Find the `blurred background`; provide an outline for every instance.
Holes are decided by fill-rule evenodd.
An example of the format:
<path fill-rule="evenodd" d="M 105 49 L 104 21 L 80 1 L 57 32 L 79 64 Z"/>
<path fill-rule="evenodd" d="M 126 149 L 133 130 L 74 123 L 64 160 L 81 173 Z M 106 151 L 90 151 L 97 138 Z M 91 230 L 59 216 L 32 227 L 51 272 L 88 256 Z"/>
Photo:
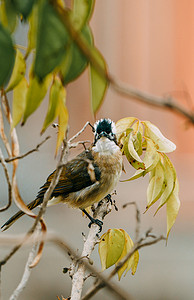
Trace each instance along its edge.
<path fill-rule="evenodd" d="M 157 96 L 166 96 L 171 95 L 189 110 L 194 110 L 194 0 L 105 0 L 97 0 L 91 23 L 94 34 L 96 45 L 104 56 L 108 64 L 110 73 L 116 78 L 132 87 Z M 163 241 L 151 247 L 143 248 L 140 252 L 140 260 L 135 277 L 129 273 L 119 283 L 135 300 L 189 300 L 194 299 L 194 194 L 193 186 L 194 146 L 194 127 L 184 118 L 166 110 L 153 108 L 121 96 L 109 88 L 102 106 L 98 113 L 96 118 L 109 117 L 115 121 L 128 116 L 134 116 L 142 120 L 149 120 L 159 127 L 163 134 L 177 145 L 177 149 L 170 157 L 177 171 L 180 184 L 180 192 L 181 208 L 175 224 L 171 232 L 167 247 Z M 120 212 L 114 211 L 106 217 L 103 229 L 104 233 L 108 228 L 122 228 L 126 230 L 133 240 L 135 233 L 135 210 L 132 206 L 122 209 L 122 205 L 130 201 L 136 201 L 141 213 L 141 235 L 152 226 L 153 233 L 158 235 L 166 233 L 166 222 L 165 207 L 153 218 L 157 205 L 144 214 L 146 203 L 146 190 L 148 182 L 148 177 L 127 183 L 119 183 L 115 199 Z M 62 273 L 63 267 L 68 267 L 70 262 L 65 254 L 52 245 L 46 245 L 43 256 L 39 264 L 33 271 L 27 286 L 19 299 L 24 300 L 50 300 L 62 295 L 66 298 L 70 293 L 71 281 L 68 276 Z M 55 151 L 56 129 L 50 128 L 44 135 L 51 135 L 51 139 L 41 147 L 40 151 L 20 161 L 18 172 L 18 182 L 22 196 L 27 203 L 34 199 L 39 188 L 56 165 Z M 88 233 L 88 220 L 82 217 L 80 211 L 71 209 L 64 205 L 59 205 L 47 209 L 45 219 L 49 230 L 55 231 L 76 249 L 81 251 L 83 243 L 81 232 Z M 80 78 L 67 87 L 67 105 L 70 117 L 70 136 L 74 134 L 88 121 L 95 122 L 90 110 L 88 76 L 86 71 Z M 1 280 L 2 288 L 2 299 L 8 299 L 20 280 L 30 248 L 23 248 L 3 267 Z M 33 148 L 44 138 L 39 135 L 48 104 L 44 101 L 39 110 L 31 116 L 24 127 L 18 126 L 18 134 L 21 146 L 21 154 Z M 25 216 L 9 230 L 10 234 L 26 232 L 33 222 Z M 98 300 L 102 298 L 106 300 L 113 299 L 113 295 L 104 289 L 92 299 Z M 16 40 L 26 46 L 26 30 L 21 28 L 16 35 Z M 1 224 L 17 210 L 14 204 L 9 210 L 1 214 Z M 7 202 L 7 193 L 3 176 L 1 176 L 1 201 Z M 91 129 L 88 127 L 80 139 L 92 139 Z M 99 269 L 100 265 L 97 249 L 92 257 Z M 127 174 L 121 178 L 127 178 L 134 172 L 131 167 L 126 166 Z M 10 250 L 6 247 L 1 250 L 1 258 Z M 81 147 L 71 152 L 70 157 L 82 150 Z M 92 282 L 87 281 L 85 292 Z"/>

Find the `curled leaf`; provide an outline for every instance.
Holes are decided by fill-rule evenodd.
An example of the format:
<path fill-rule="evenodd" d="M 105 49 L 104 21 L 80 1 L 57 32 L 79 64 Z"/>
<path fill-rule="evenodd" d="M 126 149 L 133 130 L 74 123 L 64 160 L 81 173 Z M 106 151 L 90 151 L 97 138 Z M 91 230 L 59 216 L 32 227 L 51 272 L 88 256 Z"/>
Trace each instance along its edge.
<path fill-rule="evenodd" d="M 120 120 L 116 122 L 116 130 L 117 140 L 120 145 L 121 139 L 121 137 L 126 133 L 127 129 L 131 128 L 132 124 L 138 119 L 134 117 L 128 117 L 126 118 L 120 119 Z"/>
<path fill-rule="evenodd" d="M 143 124 L 145 128 L 145 133 L 144 131 L 145 136 L 150 138 L 151 140 L 155 142 L 156 146 L 158 151 L 162 152 L 167 153 L 174 151 L 176 149 L 176 145 L 165 137 L 163 135 L 159 129 L 154 125 L 151 122 L 147 121 L 143 121 L 142 124 Z"/>
<path fill-rule="evenodd" d="M 175 187 L 176 177 L 176 172 L 172 163 L 168 157 L 164 154 L 163 155 L 163 166 L 165 171 L 164 174 L 165 178 L 164 179 L 165 188 L 163 193 L 162 194 L 160 199 L 160 203 L 158 208 L 156 212 L 155 211 L 155 215 L 161 207 L 166 203 L 173 192 L 173 191 Z"/>
<path fill-rule="evenodd" d="M 93 0 L 74 0 L 73 5 L 72 15 L 71 16 L 73 24 L 76 30 L 81 30 L 83 27 L 89 20 L 92 14 L 94 6 L 95 1 Z"/>

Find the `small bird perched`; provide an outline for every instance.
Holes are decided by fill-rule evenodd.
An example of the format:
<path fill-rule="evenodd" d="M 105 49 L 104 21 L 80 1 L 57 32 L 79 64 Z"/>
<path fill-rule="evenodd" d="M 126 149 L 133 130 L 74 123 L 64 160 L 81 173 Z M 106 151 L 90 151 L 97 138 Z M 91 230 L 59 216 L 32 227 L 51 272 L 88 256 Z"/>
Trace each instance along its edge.
<path fill-rule="evenodd" d="M 92 224 L 93 223 L 99 224 L 100 231 L 103 223 L 100 220 L 92 218 L 84 209 L 101 200 L 109 194 L 115 187 L 120 177 L 122 170 L 122 154 L 116 140 L 116 130 L 115 123 L 109 119 L 99 119 L 94 125 L 93 132 L 94 130 L 94 142 L 91 148 L 84 151 L 73 159 L 68 162 L 62 167 L 62 171 L 57 184 L 52 193 L 51 198 L 48 202 L 48 206 L 59 203 L 60 202 L 67 203 L 72 207 L 81 209 L 90 219 Z M 35 200 L 27 205 L 30 210 L 40 205 L 43 201 L 44 195 L 49 186 L 56 170 L 50 174 L 45 183 L 40 189 Z M 1 228 L 4 230 L 8 229 L 14 222 L 24 214 L 24 212 L 19 211 L 6 222 Z"/>

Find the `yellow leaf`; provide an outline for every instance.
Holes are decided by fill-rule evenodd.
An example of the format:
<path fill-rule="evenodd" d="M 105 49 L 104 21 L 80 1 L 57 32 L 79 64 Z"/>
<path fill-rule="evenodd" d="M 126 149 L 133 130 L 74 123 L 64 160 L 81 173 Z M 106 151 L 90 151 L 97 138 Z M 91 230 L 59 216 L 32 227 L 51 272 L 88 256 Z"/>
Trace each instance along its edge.
<path fill-rule="evenodd" d="M 31 76 L 30 79 L 29 86 L 26 97 L 26 108 L 25 110 L 22 124 L 24 124 L 29 116 L 38 108 L 45 96 L 52 79 L 52 77 L 50 74 L 41 82 L 36 78 L 38 77 Z"/>
<path fill-rule="evenodd" d="M 134 133 L 132 131 L 130 135 L 129 134 L 128 146 L 129 152 L 133 158 L 137 161 L 141 163 L 143 163 L 142 159 L 141 159 L 136 151 L 134 144 L 134 142 L 136 139 L 136 137 Z"/>
<path fill-rule="evenodd" d="M 46 117 L 44 121 L 43 128 L 42 126 L 41 134 L 45 131 L 48 126 L 54 121 L 57 116 L 58 116 L 59 112 L 58 106 L 60 105 L 59 99 L 61 91 L 63 88 L 61 81 L 58 77 L 55 76 L 55 77 L 52 84 L 50 89 L 49 100 L 49 105 Z M 66 92 L 64 96 L 65 98 L 66 94 Z"/>
<path fill-rule="evenodd" d="M 165 172 L 164 171 L 165 179 L 164 177 L 165 188 L 163 193 L 161 197 L 160 204 L 156 212 L 155 211 L 155 215 L 161 207 L 166 203 L 173 192 L 174 188 L 175 188 L 176 176 L 176 172 L 173 165 L 168 157 L 164 154 L 163 155 L 163 165 Z"/>
<path fill-rule="evenodd" d="M 9 81 L 8 85 L 5 91 L 7 92 L 14 89 L 15 86 L 17 86 L 24 76 L 26 68 L 26 64 L 23 56 L 21 52 L 17 49 L 16 50 L 16 55 L 15 62 L 11 77 Z"/>
<path fill-rule="evenodd" d="M 130 134 L 128 134 L 128 136 L 124 139 L 123 150 L 124 153 L 129 162 L 134 168 L 138 170 L 139 169 L 145 169 L 145 166 L 143 162 L 136 152 L 132 143 L 134 142 L 130 141 L 132 142 L 129 142 L 130 138 Z M 134 158 L 136 156 L 137 159 L 138 157 L 138 160 Z M 133 157 L 132 155 L 133 153 Z"/>
<path fill-rule="evenodd" d="M 26 97 L 28 88 L 28 84 L 26 79 L 25 76 L 15 88 L 14 87 L 13 94 L 12 112 L 13 120 L 12 125 L 12 129 L 18 124 L 22 117 L 24 113 L 26 105 Z"/>
<path fill-rule="evenodd" d="M 166 204 L 167 218 L 167 240 L 169 235 L 171 229 L 174 224 L 179 211 L 180 206 L 179 193 L 179 185 L 178 180 L 176 177 L 175 187 L 173 192 L 168 200 Z"/>
<path fill-rule="evenodd" d="M 174 151 L 176 149 L 176 145 L 172 142 L 163 136 L 160 130 L 154 125 L 151 122 L 147 121 L 143 121 L 142 124 L 144 124 L 145 130 L 144 135 L 154 141 L 156 145 L 158 151 L 162 152 L 167 153 Z"/>
<path fill-rule="evenodd" d="M 126 275 L 131 268 L 133 276 L 135 274 L 139 258 L 139 254 L 137 250 L 128 260 L 119 270 L 118 273 L 119 280 L 120 280 L 122 275 L 126 270 L 125 275 Z M 123 259 L 130 251 L 133 248 L 134 244 L 132 240 L 128 234 L 123 230 L 121 229 L 122 233 L 123 232 L 125 239 L 125 243 L 123 251 L 117 263 Z"/>
<path fill-rule="evenodd" d="M 108 268 L 117 262 L 123 251 L 125 240 L 122 230 L 118 229 L 109 229 L 106 233 L 102 235 L 101 240 L 99 244 L 99 253 L 102 267 L 102 271 Z"/>
<path fill-rule="evenodd" d="M 148 187 L 147 194 L 147 209 L 155 203 L 161 196 L 164 191 L 165 186 L 164 181 L 165 177 L 164 172 L 165 171 L 160 161 L 159 161 L 155 169 L 154 170 L 154 175 L 151 180 Z"/>
<path fill-rule="evenodd" d="M 68 112 L 67 108 L 65 104 L 66 100 L 66 91 L 64 87 L 62 85 L 61 87 L 58 96 L 58 121 L 59 127 L 57 140 L 56 151 L 57 152 L 61 144 L 65 137 L 65 133 L 67 129 L 68 121 Z"/>
<path fill-rule="evenodd" d="M 120 120 L 116 122 L 116 130 L 118 143 L 120 144 L 120 140 L 123 135 L 126 131 L 127 129 L 131 128 L 132 124 L 138 119 L 134 117 L 128 117 L 126 118 L 120 119 Z"/>

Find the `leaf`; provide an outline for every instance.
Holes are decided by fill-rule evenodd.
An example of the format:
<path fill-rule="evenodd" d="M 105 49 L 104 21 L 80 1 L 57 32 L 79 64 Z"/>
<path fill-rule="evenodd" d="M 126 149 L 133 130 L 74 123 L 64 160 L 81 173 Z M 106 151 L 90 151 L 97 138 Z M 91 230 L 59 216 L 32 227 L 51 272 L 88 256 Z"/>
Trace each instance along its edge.
<path fill-rule="evenodd" d="M 38 81 L 37 77 L 31 76 L 29 86 L 26 97 L 26 107 L 23 118 L 22 125 L 24 125 L 28 117 L 38 108 L 45 96 L 52 79 L 52 76 L 49 75 L 41 82 Z"/>
<path fill-rule="evenodd" d="M 165 180 L 165 189 L 161 197 L 159 206 L 156 212 L 155 211 L 155 215 L 161 207 L 166 203 L 173 192 L 174 188 L 175 188 L 176 176 L 176 172 L 173 165 L 168 157 L 164 154 L 163 155 L 163 161 L 164 159 L 163 166 L 165 171 L 164 173 L 165 177 L 164 182 Z"/>
<path fill-rule="evenodd" d="M 73 4 L 73 8 L 72 12 L 71 17 L 74 27 L 77 31 L 81 30 L 83 27 L 89 20 L 92 14 L 94 6 L 95 1 L 93 0 L 74 0 Z"/>
<path fill-rule="evenodd" d="M 59 78 L 57 77 L 55 77 L 51 86 L 50 90 L 49 101 L 49 105 L 46 117 L 44 121 L 43 127 L 41 131 L 41 134 L 45 131 L 48 126 L 55 120 L 58 115 L 59 111 L 58 107 L 59 103 L 60 92 L 62 87 L 62 84 Z"/>
<path fill-rule="evenodd" d="M 129 136 L 128 144 L 128 148 L 131 155 L 135 160 L 141 163 L 143 163 L 142 159 L 141 159 L 136 151 L 134 144 L 134 143 L 136 139 L 136 137 L 134 133 L 132 132 L 134 131 L 132 131 Z"/>
<path fill-rule="evenodd" d="M 126 136 L 125 141 L 123 147 L 123 151 L 126 157 L 129 162 L 134 168 L 138 170 L 141 169 L 145 170 L 145 166 L 143 162 L 144 161 L 137 160 L 132 156 L 132 152 L 135 157 L 134 153 L 135 151 L 135 150 L 133 146 L 134 145 L 129 144 L 130 134 L 132 133 L 129 133 L 127 137 Z M 137 156 L 138 158 L 138 153 Z"/>
<path fill-rule="evenodd" d="M 0 24 L 0 67 L 1 65 L 0 72 L 0 87 L 1 87 L 8 81 L 12 71 L 14 65 L 15 57 L 15 49 L 14 51 L 12 40 L 9 34 L 5 28 Z"/>
<path fill-rule="evenodd" d="M 154 175 L 151 179 L 147 190 L 147 205 L 146 209 L 147 209 L 155 203 L 161 196 L 164 191 L 165 185 L 165 180 L 164 182 L 165 177 L 164 173 L 165 171 L 160 161 L 159 161 L 157 165 L 154 170 Z"/>
<path fill-rule="evenodd" d="M 157 151 L 156 147 L 154 143 L 151 139 L 145 137 L 146 143 L 146 151 L 145 156 L 143 160 L 144 164 L 145 162 L 146 169 L 146 173 L 152 170 L 157 164 L 159 159 L 159 155 Z"/>
<path fill-rule="evenodd" d="M 36 0 L 11 0 L 14 6 L 18 13 L 20 13 L 24 18 L 25 19 L 27 18 L 31 11 L 34 4 Z"/>
<path fill-rule="evenodd" d="M 16 50 L 16 55 L 15 62 L 11 77 L 9 81 L 8 85 L 5 91 L 7 92 L 13 89 L 14 89 L 15 86 L 17 86 L 24 76 L 26 68 L 26 64 L 23 56 L 21 52 L 17 49 Z"/>
<path fill-rule="evenodd" d="M 145 131 L 144 135 L 148 137 L 155 142 L 156 146 L 158 151 L 162 152 L 167 153 L 174 151 L 176 149 L 176 145 L 172 142 L 163 136 L 160 130 L 154 125 L 150 122 L 148 121 L 144 121 L 141 123 L 143 123 L 145 127 Z"/>
<path fill-rule="evenodd" d="M 101 105 L 103 101 L 107 87 L 108 87 L 107 80 L 96 70 L 94 66 L 90 64 L 89 67 L 90 82 L 91 102 L 92 112 L 95 114 L 97 112 Z M 93 48 L 93 54 L 96 60 L 101 67 L 105 74 L 107 73 L 107 69 L 105 61 L 103 57 L 99 51 L 95 48 Z"/>
<path fill-rule="evenodd" d="M 65 137 L 66 129 L 67 131 L 68 119 L 68 112 L 67 108 L 65 104 L 66 100 L 66 91 L 64 87 L 62 86 L 59 93 L 58 100 L 58 121 L 59 127 L 57 139 L 56 152 L 57 152 L 61 144 Z"/>
<path fill-rule="evenodd" d="M 33 7 L 32 12 L 29 17 L 28 20 L 29 25 L 28 36 L 28 45 L 26 53 L 26 56 L 27 58 L 32 49 L 34 49 L 36 46 L 37 31 L 38 25 L 38 8 L 39 8 L 38 4 L 35 4 Z"/>
<path fill-rule="evenodd" d="M 168 200 L 166 204 L 167 218 L 167 240 L 169 235 L 171 229 L 174 224 L 179 211 L 180 206 L 179 193 L 179 185 L 178 180 L 176 177 L 175 187 L 173 192 Z"/>
<path fill-rule="evenodd" d="M 122 135 L 123 136 L 127 129 L 131 128 L 132 124 L 138 119 L 134 117 L 128 117 L 126 118 L 120 119 L 120 120 L 116 122 L 116 128 L 117 140 L 120 145 L 121 139 Z"/>
<path fill-rule="evenodd" d="M 122 275 L 126 270 L 125 274 L 125 276 L 130 269 L 132 270 L 132 275 L 134 275 L 136 271 L 139 259 L 139 254 L 137 250 L 126 262 L 119 270 L 118 273 L 119 280 L 120 280 Z M 133 248 L 134 244 L 132 240 L 128 234 L 122 229 L 120 230 L 123 232 L 125 239 L 125 243 L 123 251 L 117 263 L 115 264 L 118 264 L 130 251 Z"/>
<path fill-rule="evenodd" d="M 101 261 L 102 269 L 102 271 L 108 268 L 116 263 L 121 255 L 123 251 L 125 240 L 122 230 L 116 229 L 109 229 L 101 238 L 99 245 L 99 253 Z"/>
<path fill-rule="evenodd" d="M 18 124 L 22 117 L 24 113 L 26 105 L 26 97 L 28 88 L 28 84 L 26 79 L 24 76 L 23 78 L 13 91 L 13 97 L 12 112 L 13 120 L 12 125 L 12 129 Z"/>
<path fill-rule="evenodd" d="M 65 59 L 60 68 L 61 71 L 63 84 L 65 85 L 74 80 L 84 71 L 88 64 L 88 60 L 87 59 L 81 52 L 76 44 L 72 42 L 69 48 L 66 53 Z M 93 43 L 93 38 L 91 30 L 89 26 L 85 26 L 82 30 L 82 35 L 90 47 Z"/>
<path fill-rule="evenodd" d="M 0 10 L 0 17 L 1 23 L 10 33 L 14 33 L 13 32 L 16 26 L 17 22 L 17 17 L 15 8 L 13 4 L 12 5 L 12 0 L 4 0 L 6 1 L 1 1 Z"/>
<path fill-rule="evenodd" d="M 34 71 L 38 78 L 42 80 L 46 75 L 54 70 L 61 62 L 64 56 L 66 47 L 67 47 L 70 40 L 69 35 L 65 27 L 51 4 L 47 1 L 43 0 L 40 6 L 38 19 L 39 19 L 38 29 L 37 34 L 37 46 Z"/>

